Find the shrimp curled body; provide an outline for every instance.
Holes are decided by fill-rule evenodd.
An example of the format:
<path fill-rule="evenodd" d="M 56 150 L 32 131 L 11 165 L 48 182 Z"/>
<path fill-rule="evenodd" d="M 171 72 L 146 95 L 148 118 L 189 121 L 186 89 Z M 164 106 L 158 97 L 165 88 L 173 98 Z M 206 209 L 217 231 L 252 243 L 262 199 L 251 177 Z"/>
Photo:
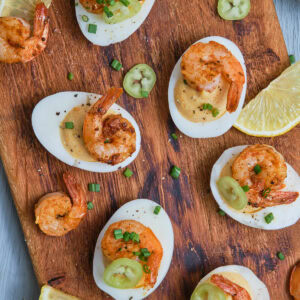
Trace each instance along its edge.
<path fill-rule="evenodd" d="M 142 265 L 147 264 L 150 270 L 150 272 L 144 275 L 137 287 L 153 287 L 156 282 L 161 261 L 163 254 L 163 250 L 160 242 L 150 228 L 146 227 L 139 222 L 132 220 L 124 220 L 111 224 L 106 231 L 101 243 L 102 250 L 104 255 L 109 259 L 113 261 L 119 258 L 126 258 L 133 259 L 139 261 Z M 116 240 L 113 233 L 115 229 L 122 229 L 123 232 L 136 232 L 139 236 L 140 242 L 136 243 L 131 241 L 126 242 L 122 239 Z M 135 252 L 139 252 L 143 248 L 147 248 L 151 254 L 148 258 L 147 262 L 139 260 L 139 258 L 133 254 Z"/>
<path fill-rule="evenodd" d="M 284 181 L 287 176 L 287 167 L 282 155 L 276 151 L 273 147 L 266 145 L 254 145 L 246 148 L 240 153 L 233 163 L 232 168 L 232 177 L 239 182 L 240 186 L 247 186 L 251 189 L 246 193 L 250 204 L 255 207 L 267 207 L 291 203 L 295 201 L 299 195 L 297 192 L 281 191 L 280 190 L 285 187 Z M 262 171 L 256 173 L 254 169 L 258 165 Z"/>
<path fill-rule="evenodd" d="M 62 192 L 56 192 L 47 194 L 40 199 L 36 205 L 35 210 L 36 224 L 38 224 L 40 229 L 46 234 L 52 236 L 61 236 L 76 228 L 87 213 L 87 208 L 85 192 L 81 184 L 76 183 L 74 178 L 70 174 L 66 173 L 62 176 L 67 187 L 69 193 L 72 199 L 72 203 L 69 196 Z"/>
<path fill-rule="evenodd" d="M 222 45 L 211 40 L 209 43 L 198 43 L 191 46 L 182 57 L 181 70 L 183 76 L 189 86 L 201 92 L 202 91 L 213 92 L 218 86 L 222 79 L 228 82 L 230 85 L 227 96 L 227 104 L 226 108 L 229 113 L 233 112 L 237 109 L 245 81 L 245 77 L 243 69 L 240 63 L 228 49 Z"/>
<path fill-rule="evenodd" d="M 41 53 L 45 49 L 47 42 L 49 29 L 48 10 L 43 3 L 37 3 L 35 10 L 34 24 L 33 31 L 33 35 L 30 37 L 30 24 L 26 21 L 20 18 L 14 17 L 0 17 L 0 62 L 8 63 L 27 62 L 33 59 Z"/>
<path fill-rule="evenodd" d="M 247 290 L 227 279 L 221 275 L 217 274 L 214 274 L 210 279 L 210 281 L 221 289 L 227 294 L 231 296 L 233 300 L 251 300 L 251 297 L 247 291 Z"/>
<path fill-rule="evenodd" d="M 83 128 L 83 138 L 87 149 L 94 158 L 101 162 L 114 165 L 122 162 L 135 152 L 136 148 L 136 133 L 134 128 L 130 122 L 119 114 L 107 114 L 108 110 L 111 106 L 119 97 L 123 91 L 121 88 L 111 88 L 108 92 L 95 103 L 86 115 Z"/>

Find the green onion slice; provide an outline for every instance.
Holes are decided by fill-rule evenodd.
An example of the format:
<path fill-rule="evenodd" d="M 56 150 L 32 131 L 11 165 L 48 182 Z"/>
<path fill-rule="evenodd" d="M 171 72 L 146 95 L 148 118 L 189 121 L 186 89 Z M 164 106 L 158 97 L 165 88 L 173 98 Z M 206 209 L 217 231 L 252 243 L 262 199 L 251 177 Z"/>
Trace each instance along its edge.
<path fill-rule="evenodd" d="M 100 192 L 100 184 L 94 183 L 89 183 L 88 186 L 88 190 L 91 192 Z"/>
<path fill-rule="evenodd" d="M 118 239 L 122 239 L 123 237 L 122 230 L 120 229 L 115 229 L 114 232 L 114 236 L 116 240 Z"/>
<path fill-rule="evenodd" d="M 265 220 L 267 224 L 269 224 L 274 220 L 274 216 L 273 213 L 269 213 L 269 214 L 265 216 Z"/>
<path fill-rule="evenodd" d="M 154 210 L 154 214 L 158 215 L 161 209 L 161 206 L 156 206 Z"/>
<path fill-rule="evenodd" d="M 130 178 L 133 174 L 133 172 L 128 168 L 126 168 L 126 169 L 123 174 L 124 174 L 125 177 Z"/>
<path fill-rule="evenodd" d="M 106 6 L 103 8 L 104 12 L 108 18 L 109 18 L 113 17 L 113 13 L 111 12 L 107 6 Z"/>
<path fill-rule="evenodd" d="M 88 32 L 91 33 L 96 34 L 97 30 L 97 25 L 95 24 L 89 24 L 88 27 Z"/>
<path fill-rule="evenodd" d="M 244 185 L 246 186 L 242 186 L 242 189 L 245 191 L 243 192 L 248 192 L 250 189 L 248 185 Z"/>
<path fill-rule="evenodd" d="M 178 179 L 180 175 L 181 171 L 181 169 L 179 167 L 175 166 L 173 166 L 171 170 L 170 174 L 174 179 Z"/>
<path fill-rule="evenodd" d="M 94 207 L 94 206 L 92 202 L 88 202 L 87 205 L 88 210 L 92 210 Z"/>
<path fill-rule="evenodd" d="M 256 164 L 258 165 L 255 165 L 254 170 L 255 173 L 258 174 L 262 171 L 260 165 Z"/>
<path fill-rule="evenodd" d="M 122 65 L 118 60 L 114 59 L 111 64 L 111 67 L 115 69 L 117 71 L 119 71 L 122 67 Z"/>
<path fill-rule="evenodd" d="M 278 252 L 277 255 L 277 256 L 280 260 L 284 260 L 285 258 L 284 254 L 282 252 Z"/>

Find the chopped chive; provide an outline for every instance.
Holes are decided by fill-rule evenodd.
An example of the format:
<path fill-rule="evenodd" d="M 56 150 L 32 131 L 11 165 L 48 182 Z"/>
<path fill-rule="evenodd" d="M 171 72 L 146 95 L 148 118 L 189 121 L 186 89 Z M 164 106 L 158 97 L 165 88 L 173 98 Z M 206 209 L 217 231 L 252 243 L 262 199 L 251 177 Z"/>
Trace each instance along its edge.
<path fill-rule="evenodd" d="M 212 105 L 208 103 L 207 105 L 207 109 L 211 111 L 213 110 L 213 106 Z"/>
<path fill-rule="evenodd" d="M 250 189 L 248 185 L 244 185 L 246 186 L 242 186 L 242 189 L 245 191 L 243 192 L 248 192 Z"/>
<path fill-rule="evenodd" d="M 143 91 L 141 91 L 141 95 L 143 98 L 147 98 L 149 95 L 150 94 L 146 91 L 141 90 Z"/>
<path fill-rule="evenodd" d="M 65 128 L 68 129 L 74 129 L 74 123 L 72 122 L 65 122 Z"/>
<path fill-rule="evenodd" d="M 108 18 L 110 18 L 114 15 L 113 14 L 106 5 L 103 9 L 104 9 L 104 12 Z"/>
<path fill-rule="evenodd" d="M 128 168 L 127 167 L 123 174 L 125 177 L 130 178 L 133 174 L 133 172 Z"/>
<path fill-rule="evenodd" d="M 138 256 L 142 255 L 141 254 L 141 252 L 137 251 L 139 252 L 133 252 L 133 255 Z"/>
<path fill-rule="evenodd" d="M 183 80 L 184 84 L 188 85 L 188 83 L 185 79 Z"/>
<path fill-rule="evenodd" d="M 132 240 L 134 242 L 139 243 L 140 239 L 139 241 L 139 235 L 137 233 L 133 232 L 131 233 L 130 234 L 130 240 Z"/>
<path fill-rule="evenodd" d="M 181 171 L 181 169 L 176 166 L 173 166 L 171 170 L 170 174 L 174 179 L 178 179 L 180 175 Z"/>
<path fill-rule="evenodd" d="M 114 232 L 114 236 L 116 240 L 118 239 L 122 239 L 123 237 L 122 230 L 120 229 L 115 229 Z"/>
<path fill-rule="evenodd" d="M 125 233 L 124 231 L 123 238 L 126 243 L 127 242 L 130 240 L 130 233 L 126 231 Z"/>
<path fill-rule="evenodd" d="M 161 209 L 161 206 L 156 206 L 154 210 L 154 214 L 158 215 Z"/>
<path fill-rule="evenodd" d="M 269 213 L 269 214 L 265 216 L 265 220 L 267 224 L 269 224 L 274 220 L 274 216 L 273 213 Z"/>
<path fill-rule="evenodd" d="M 122 65 L 118 60 L 114 59 L 111 64 L 111 67 L 115 69 L 117 71 L 119 71 L 122 67 Z"/>
<path fill-rule="evenodd" d="M 217 108 L 213 108 L 212 110 L 212 114 L 214 118 L 215 117 L 219 114 L 219 110 Z"/>
<path fill-rule="evenodd" d="M 97 25 L 95 24 L 89 24 L 88 27 L 88 32 L 91 33 L 96 34 L 97 30 Z"/>
<path fill-rule="evenodd" d="M 110 143 L 110 139 L 107 139 L 103 142 L 106 143 Z"/>
<path fill-rule="evenodd" d="M 284 254 L 282 252 L 278 252 L 277 255 L 277 256 L 280 260 L 284 260 L 285 258 Z"/>
<path fill-rule="evenodd" d="M 147 262 L 148 261 L 148 257 L 146 257 L 141 254 L 140 256 L 139 254 L 139 259 L 142 261 Z"/>
<path fill-rule="evenodd" d="M 204 110 L 208 109 L 208 105 L 207 107 L 208 104 L 203 104 L 202 107 L 203 111 Z"/>
<path fill-rule="evenodd" d="M 178 136 L 174 133 L 172 133 L 171 136 L 174 140 L 177 140 L 178 138 Z"/>
<path fill-rule="evenodd" d="M 218 212 L 218 213 L 220 216 L 224 216 L 227 214 L 222 210 L 220 209 Z"/>
<path fill-rule="evenodd" d="M 139 250 L 141 251 L 141 252 L 144 257 L 149 257 L 151 254 L 147 248 L 143 248 Z"/>
<path fill-rule="evenodd" d="M 294 55 L 289 55 L 290 64 L 294 64 L 296 60 Z"/>
<path fill-rule="evenodd" d="M 88 202 L 87 204 L 87 208 L 88 210 L 92 210 L 94 207 L 94 206 L 92 202 Z"/>
<path fill-rule="evenodd" d="M 88 22 L 89 20 L 88 16 L 84 15 L 83 14 L 82 19 L 84 22 Z"/>
<path fill-rule="evenodd" d="M 149 274 L 151 272 L 150 267 L 146 264 L 144 264 L 143 267 L 144 272 L 147 274 Z"/>
<path fill-rule="evenodd" d="M 68 72 L 67 76 L 68 80 L 72 81 L 74 78 L 74 77 L 73 73 L 69 72 Z"/>
<path fill-rule="evenodd" d="M 89 183 L 88 186 L 88 190 L 91 192 L 100 192 L 100 184 L 94 183 Z"/>
<path fill-rule="evenodd" d="M 262 196 L 265 198 L 267 198 L 268 195 L 271 191 L 271 189 L 269 188 L 266 189 L 262 191 Z"/>
<path fill-rule="evenodd" d="M 120 0 L 120 1 L 124 6 L 128 7 L 130 3 L 128 0 Z"/>
<path fill-rule="evenodd" d="M 262 171 L 260 165 L 256 164 L 258 165 L 255 165 L 254 170 L 255 173 L 258 174 Z"/>

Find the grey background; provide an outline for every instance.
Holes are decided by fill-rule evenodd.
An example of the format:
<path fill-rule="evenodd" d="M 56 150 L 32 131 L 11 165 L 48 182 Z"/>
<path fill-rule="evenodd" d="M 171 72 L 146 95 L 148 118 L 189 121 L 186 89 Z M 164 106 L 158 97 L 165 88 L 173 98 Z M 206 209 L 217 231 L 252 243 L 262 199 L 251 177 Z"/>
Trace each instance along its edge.
<path fill-rule="evenodd" d="M 0 162 L 0 250 L 0 300 L 33 300 L 38 299 L 39 293 L 39 289 L 32 267 L 30 259 L 17 214 L 15 209 L 1 161 Z M 300 1 L 294 0 L 274 0 L 281 25 L 287 46 L 289 54 L 295 54 L 297 60 L 300 60 Z M 254 1 L 264 1 L 262 0 L 251 0 Z"/>

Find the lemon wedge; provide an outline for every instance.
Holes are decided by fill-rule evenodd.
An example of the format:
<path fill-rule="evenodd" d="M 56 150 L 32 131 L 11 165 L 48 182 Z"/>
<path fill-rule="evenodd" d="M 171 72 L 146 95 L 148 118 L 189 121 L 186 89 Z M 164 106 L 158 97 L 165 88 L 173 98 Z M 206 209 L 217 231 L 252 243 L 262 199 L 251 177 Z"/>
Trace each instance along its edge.
<path fill-rule="evenodd" d="M 270 83 L 268 87 L 263 90 L 252 100 L 245 106 L 234 125 L 234 127 L 248 135 L 262 137 L 272 137 L 281 135 L 289 131 L 300 122 L 300 61 L 286 69 L 280 76 Z"/>
<path fill-rule="evenodd" d="M 72 296 L 66 294 L 62 292 L 47 285 L 44 285 L 41 290 L 41 294 L 40 295 L 39 300 L 80 300 L 79 298 Z"/>
<path fill-rule="evenodd" d="M 34 17 L 35 9 L 36 4 L 40 2 L 44 2 L 44 3 L 48 9 L 51 3 L 51 0 L 0 0 L 0 16 L 10 16 L 23 18 L 29 22 L 33 22 L 32 21 Z"/>

